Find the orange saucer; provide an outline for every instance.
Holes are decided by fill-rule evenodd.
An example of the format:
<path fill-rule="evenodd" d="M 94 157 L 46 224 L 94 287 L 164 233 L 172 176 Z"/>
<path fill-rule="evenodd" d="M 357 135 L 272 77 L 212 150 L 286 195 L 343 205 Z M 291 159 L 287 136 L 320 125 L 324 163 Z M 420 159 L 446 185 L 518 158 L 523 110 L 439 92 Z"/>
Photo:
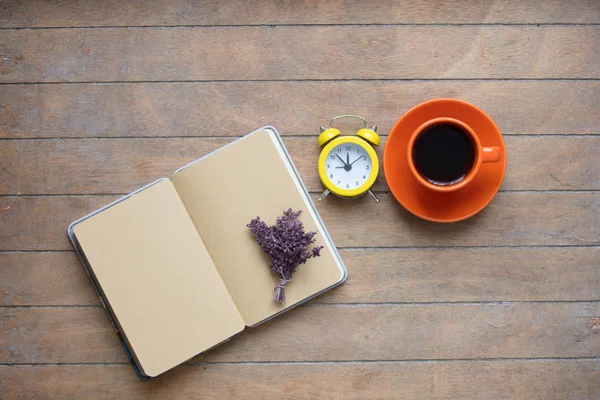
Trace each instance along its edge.
<path fill-rule="evenodd" d="M 500 132 L 492 120 L 482 111 L 469 103 L 454 99 L 434 99 L 415 106 L 402 116 L 394 125 L 385 144 L 383 163 L 385 177 L 392 193 L 402 206 L 415 215 L 429 221 L 446 223 L 459 221 L 470 217 L 479 212 L 489 204 L 499 189 L 504 177 L 506 166 L 506 149 Z M 467 186 L 450 193 L 441 193 L 430 190 L 420 184 L 410 170 L 407 161 L 407 147 L 410 137 L 417 128 L 427 121 L 439 117 L 450 117 L 464 122 L 476 133 L 483 146 L 498 146 L 501 150 L 501 158 L 499 162 L 482 164 L 478 173 Z"/>

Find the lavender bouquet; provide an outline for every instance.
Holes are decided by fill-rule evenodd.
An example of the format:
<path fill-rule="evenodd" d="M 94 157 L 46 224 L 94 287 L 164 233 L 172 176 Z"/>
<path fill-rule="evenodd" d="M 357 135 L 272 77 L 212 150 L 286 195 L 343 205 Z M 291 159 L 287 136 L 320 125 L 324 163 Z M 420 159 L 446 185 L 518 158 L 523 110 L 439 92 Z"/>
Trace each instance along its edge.
<path fill-rule="evenodd" d="M 308 251 L 309 246 L 315 241 L 314 237 L 318 232 L 305 232 L 302 222 L 298 218 L 302 211 L 294 211 L 290 208 L 277 218 L 275 225 L 269 226 L 258 217 L 252 220 L 247 226 L 255 237 L 262 251 L 270 256 L 270 269 L 280 275 L 279 283 L 275 288 L 275 294 L 273 300 L 280 303 L 285 303 L 285 287 L 292 279 L 292 275 L 298 265 L 306 263 L 308 259 L 320 256 L 320 252 L 323 246 L 314 247 Z"/>

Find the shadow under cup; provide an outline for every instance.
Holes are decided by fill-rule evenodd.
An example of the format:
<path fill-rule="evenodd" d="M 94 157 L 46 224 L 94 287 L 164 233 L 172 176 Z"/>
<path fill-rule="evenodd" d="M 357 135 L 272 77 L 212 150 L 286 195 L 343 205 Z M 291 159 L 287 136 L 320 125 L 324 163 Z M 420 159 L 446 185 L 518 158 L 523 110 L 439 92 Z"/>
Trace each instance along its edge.
<path fill-rule="evenodd" d="M 478 137 L 469 126 L 456 119 L 443 117 L 430 120 L 418 127 L 412 135 L 409 141 L 407 151 L 407 159 L 411 172 L 420 183 L 429 189 L 439 192 L 449 192 L 457 190 L 467 185 L 476 175 L 482 163 L 500 161 L 501 151 L 499 147 L 482 147 Z"/>

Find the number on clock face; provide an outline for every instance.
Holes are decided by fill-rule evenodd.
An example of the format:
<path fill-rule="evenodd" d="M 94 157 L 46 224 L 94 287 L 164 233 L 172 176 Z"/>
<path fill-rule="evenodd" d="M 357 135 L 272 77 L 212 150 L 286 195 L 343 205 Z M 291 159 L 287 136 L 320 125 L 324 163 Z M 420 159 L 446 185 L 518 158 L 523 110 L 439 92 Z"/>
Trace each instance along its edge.
<path fill-rule="evenodd" d="M 334 147 L 327 156 L 326 167 L 327 176 L 334 185 L 343 189 L 355 189 L 365 184 L 371 173 L 372 165 L 371 159 L 365 150 L 360 146 L 354 143 L 348 144 L 344 143 Z"/>

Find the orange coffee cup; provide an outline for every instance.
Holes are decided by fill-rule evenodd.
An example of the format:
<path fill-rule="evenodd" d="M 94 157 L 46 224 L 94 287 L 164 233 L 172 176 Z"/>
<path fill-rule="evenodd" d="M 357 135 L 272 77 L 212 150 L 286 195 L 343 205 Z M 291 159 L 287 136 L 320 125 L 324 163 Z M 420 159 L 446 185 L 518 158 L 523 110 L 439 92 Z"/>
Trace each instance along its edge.
<path fill-rule="evenodd" d="M 443 117 L 437 117 L 429 120 L 420 125 L 410 136 L 407 147 L 407 158 L 409 169 L 417 181 L 426 188 L 432 191 L 446 193 L 455 191 L 468 185 L 477 175 L 482 164 L 501 161 L 502 149 L 496 146 L 490 147 L 483 146 L 476 132 L 465 123 L 455 118 Z"/>

